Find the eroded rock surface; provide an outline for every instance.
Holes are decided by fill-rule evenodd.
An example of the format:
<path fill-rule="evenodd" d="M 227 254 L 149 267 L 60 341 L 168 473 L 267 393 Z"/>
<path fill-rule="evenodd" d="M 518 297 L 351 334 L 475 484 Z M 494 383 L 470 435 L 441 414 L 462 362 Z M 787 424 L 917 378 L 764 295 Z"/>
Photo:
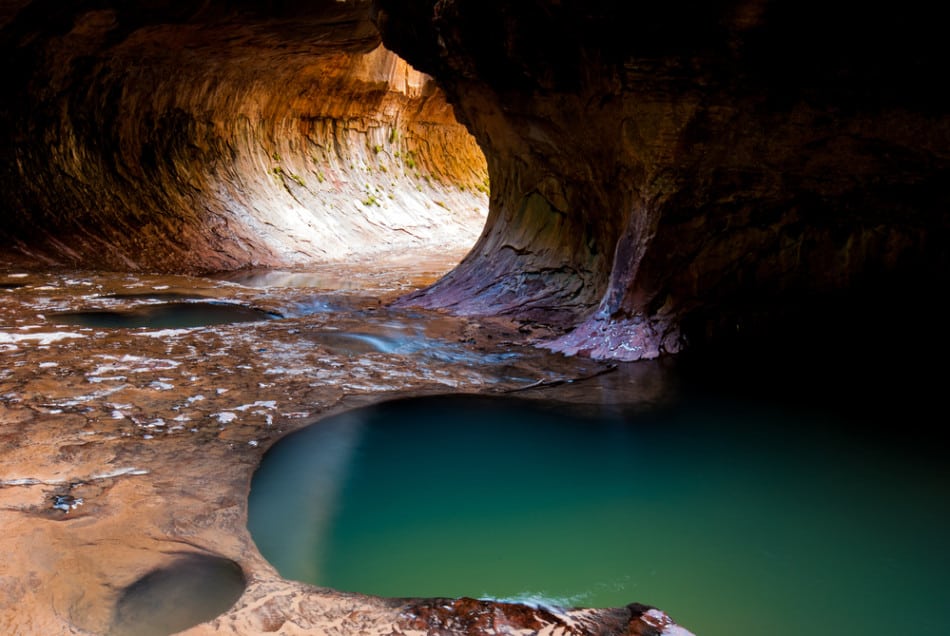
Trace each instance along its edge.
<path fill-rule="evenodd" d="M 368 3 L 325 0 L 301 8 L 263 9 L 254 3 L 206 2 L 93 3 L 21 2 L 0 13 L 0 48 L 5 59 L 0 100 L 0 240 L 4 257 L 21 263 L 60 264 L 117 270 L 206 271 L 252 266 L 289 266 L 432 244 L 472 244 L 484 220 L 487 187 L 484 157 L 432 81 L 380 46 L 380 37 L 368 17 Z"/>
<path fill-rule="evenodd" d="M 318 588 L 283 579 L 258 551 L 247 530 L 247 491 L 262 454 L 279 438 L 319 418 L 386 398 L 443 393 L 511 393 L 528 396 L 541 388 L 592 376 L 595 382 L 576 389 L 596 400 L 606 364 L 552 354 L 522 342 L 550 336 L 503 320 L 458 318 L 426 312 L 387 309 L 387 302 L 442 275 L 452 262 L 443 252 L 423 260 L 417 252 L 409 264 L 395 260 L 346 267 L 329 265 L 310 273 L 312 286 L 251 286 L 220 279 L 128 274 L 0 272 L 0 281 L 13 284 L 0 290 L 0 503 L 0 550 L 0 632 L 7 634 L 147 634 L 195 615 L 189 607 L 182 618 L 175 573 L 207 578 L 212 619 L 185 631 L 189 634 L 452 634 L 466 626 L 499 632 L 679 634 L 646 629 L 664 615 L 622 610 L 537 610 L 523 606 L 465 600 L 385 599 Z M 279 319 L 179 328 L 60 325 L 55 314 L 67 309 L 124 311 L 184 297 L 254 308 L 283 316 Z M 650 400 L 663 400 L 664 386 L 617 378 Z M 232 601 L 210 593 L 221 588 L 231 594 L 242 579 L 246 587 L 223 615 L 218 604 Z M 202 589 L 191 583 L 192 597 Z"/>
<path fill-rule="evenodd" d="M 385 249 L 476 239 L 483 216 L 486 164 L 453 109 L 485 153 L 492 191 L 488 220 L 475 249 L 451 276 L 405 302 L 470 315 L 501 315 L 553 325 L 562 331 L 548 346 L 567 353 L 628 360 L 648 358 L 768 322 L 792 304 L 822 310 L 822 300 L 844 289 L 900 288 L 915 280 L 923 291 L 947 283 L 949 105 L 940 85 L 945 55 L 936 10 L 922 1 L 900 6 L 900 21 L 889 6 L 768 0 L 663 3 L 476 0 L 324 0 L 301 7 L 243 2 L 64 3 L 22 0 L 5 3 L 0 14 L 0 45 L 7 60 L 0 103 L 0 229 L 6 259 L 122 269 L 190 271 L 315 262 Z M 416 72 L 379 45 L 381 41 L 427 75 Z"/>
<path fill-rule="evenodd" d="M 924 2 L 903 6 L 779 1 L 679 2 L 448 0 L 376 0 L 376 19 L 386 45 L 438 80 L 487 155 L 492 188 L 489 222 L 475 249 L 455 272 L 408 302 L 468 314 L 499 313 L 562 324 L 574 330 L 548 344 L 556 350 L 605 358 L 640 359 L 680 350 L 688 340 L 733 333 L 799 302 L 821 313 L 822 297 L 850 288 L 876 286 L 891 279 L 923 282 L 923 291 L 945 284 L 948 261 L 949 104 L 937 81 L 946 57 L 936 15 Z"/>

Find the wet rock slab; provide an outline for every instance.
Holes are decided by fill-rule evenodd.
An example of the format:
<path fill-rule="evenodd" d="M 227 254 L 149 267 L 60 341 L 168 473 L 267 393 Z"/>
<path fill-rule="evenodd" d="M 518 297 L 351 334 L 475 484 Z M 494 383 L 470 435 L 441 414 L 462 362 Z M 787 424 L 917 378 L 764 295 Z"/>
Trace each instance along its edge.
<path fill-rule="evenodd" d="M 187 634 L 308 633 L 452 633 L 459 628 L 576 633 L 677 633 L 658 626 L 652 632 L 629 610 L 546 611 L 480 601 L 386 599 L 322 589 L 284 579 L 260 555 L 246 528 L 248 487 L 263 452 L 280 437 L 327 415 L 387 398 L 444 393 L 543 393 L 545 386 L 575 387 L 577 378 L 588 377 L 586 397 L 612 390 L 610 377 L 646 386 L 640 379 L 622 378 L 605 365 L 551 354 L 527 344 L 540 334 L 508 322 L 452 318 L 428 312 L 389 310 L 387 302 L 420 282 L 408 268 L 393 267 L 388 281 L 364 271 L 338 273 L 365 282 L 361 290 L 321 290 L 305 287 L 250 287 L 232 282 L 199 278 L 115 275 L 80 272 L 0 272 L 0 282 L 16 284 L 0 296 L 0 520 L 4 558 L 0 566 L 0 632 L 30 634 L 121 633 L 163 631 L 163 603 L 174 602 L 176 573 L 198 573 L 233 593 L 182 611 L 194 625 Z M 57 324 L 52 316 L 65 311 L 123 311 L 164 299 L 140 297 L 173 292 L 196 295 L 286 317 L 260 321 L 175 328 L 155 327 L 114 328 Z M 325 334 L 350 335 L 365 346 L 340 346 Z"/>

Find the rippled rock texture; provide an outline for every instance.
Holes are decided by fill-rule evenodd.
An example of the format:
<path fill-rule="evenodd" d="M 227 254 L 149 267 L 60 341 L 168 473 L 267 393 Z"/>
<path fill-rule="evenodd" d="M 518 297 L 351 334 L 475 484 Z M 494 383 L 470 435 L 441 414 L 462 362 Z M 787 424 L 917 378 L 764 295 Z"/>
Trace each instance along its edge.
<path fill-rule="evenodd" d="M 39 2 L 6 2 L 0 15 L 0 49 L 5 60 L 0 101 L 0 239 L 6 259 L 124 270 L 207 271 L 258 265 L 292 265 L 428 244 L 472 244 L 483 222 L 487 188 L 484 157 L 432 81 L 381 47 L 365 2 L 320 1 L 295 7 L 247 2 Z"/>
<path fill-rule="evenodd" d="M 571 386 L 571 379 L 593 377 L 575 388 L 596 403 L 601 392 L 596 381 L 618 376 L 604 364 L 517 345 L 517 325 L 385 308 L 385 302 L 446 270 L 435 259 L 424 269 L 417 254 L 409 266 L 387 260 L 381 277 L 377 267 L 327 266 L 320 275 L 332 284 L 307 287 L 257 287 L 204 278 L 129 274 L 0 272 L 0 509 L 0 633 L 45 636 L 55 634 L 164 634 L 188 628 L 187 634 L 395 634 L 512 633 L 519 629 L 564 634 L 682 634 L 662 613 L 637 606 L 612 610 L 547 610 L 467 599 L 389 599 L 339 592 L 286 580 L 260 555 L 246 527 L 249 481 L 267 448 L 279 438 L 322 417 L 391 397 L 445 393 L 511 393 L 528 396 L 546 386 Z M 166 324 L 121 328 L 116 325 L 75 325 L 58 316 L 66 309 L 122 313 L 156 307 L 183 296 L 280 315 L 279 319 L 171 328 Z M 665 390 L 661 383 L 639 395 L 659 400 Z M 619 379 L 622 387 L 641 386 L 634 376 Z"/>
<path fill-rule="evenodd" d="M 405 302 L 467 314 L 501 314 L 557 326 L 563 334 L 548 345 L 558 351 L 619 359 L 647 358 L 764 324 L 793 306 L 818 314 L 826 297 L 855 287 L 877 296 L 883 280 L 897 289 L 927 276 L 922 292 L 946 282 L 948 266 L 948 102 L 941 89 L 944 55 L 938 17 L 923 1 L 892 7 L 774 0 L 657 3 L 477 0 L 325 0 L 304 5 L 242 2 L 59 2 L 21 0 L 4 3 L 0 16 L 0 47 L 6 60 L 0 104 L 0 233 L 7 259 L 126 269 L 187 271 L 304 263 L 387 249 L 410 249 L 427 241 L 475 242 L 481 224 L 488 171 L 493 186 L 488 221 L 474 251 L 451 276 Z M 488 161 L 462 126 L 430 78 L 434 76 Z M 379 45 L 385 44 L 427 75 L 419 74 Z"/>
<path fill-rule="evenodd" d="M 522 360 L 502 363 L 531 329 L 463 317 L 495 314 L 540 324 L 554 351 L 625 360 L 652 358 L 710 336 L 754 326 L 759 317 L 798 302 L 810 313 L 824 295 L 861 287 L 890 312 L 912 307 L 878 291 L 881 280 L 933 294 L 948 272 L 948 124 L 942 25 L 936 10 L 914 0 L 898 6 L 768 0 L 642 3 L 613 0 L 320 0 L 308 3 L 232 1 L 7 0 L 0 13 L 0 264 L 31 265 L 4 278 L 0 423 L 3 463 L 0 488 L 4 559 L 0 566 L 0 625 L 9 633 L 105 633 L 136 629 L 143 590 L 176 589 L 180 574 L 220 577 L 238 599 L 226 613 L 190 633 L 449 633 L 460 631 L 663 634 L 682 633 L 663 613 L 643 607 L 559 612 L 469 600 L 398 600 L 342 594 L 285 581 L 260 557 L 245 529 L 247 483 L 267 444 L 310 418 L 389 395 L 520 390 L 599 370 L 593 362 L 519 350 Z M 194 273 L 257 266 L 292 267 L 401 249 L 410 260 L 421 247 L 477 240 L 489 176 L 492 190 L 487 223 L 473 251 L 451 275 L 400 302 L 464 315 L 441 329 L 454 359 L 407 355 L 387 332 L 401 307 L 382 310 L 379 295 L 315 317 L 232 288 L 207 293 L 265 311 L 277 310 L 289 320 L 121 335 L 95 327 L 67 328 L 48 322 L 46 312 L 115 309 L 101 294 L 130 292 L 123 281 L 100 275 L 43 274 L 42 266 Z"/>
<path fill-rule="evenodd" d="M 454 272 L 411 302 L 471 314 L 498 312 L 577 327 L 548 345 L 559 351 L 622 359 L 650 358 L 705 339 L 749 328 L 799 304 L 806 314 L 822 313 L 822 301 L 844 289 L 862 288 L 880 300 L 882 282 L 928 279 L 920 288 L 926 295 L 947 278 L 949 103 L 939 84 L 946 58 L 937 16 L 923 2 L 897 5 L 773 1 L 689 2 L 446 0 L 376 0 L 376 18 L 386 45 L 438 80 L 487 155 L 493 194 L 487 228 L 474 250 Z"/>

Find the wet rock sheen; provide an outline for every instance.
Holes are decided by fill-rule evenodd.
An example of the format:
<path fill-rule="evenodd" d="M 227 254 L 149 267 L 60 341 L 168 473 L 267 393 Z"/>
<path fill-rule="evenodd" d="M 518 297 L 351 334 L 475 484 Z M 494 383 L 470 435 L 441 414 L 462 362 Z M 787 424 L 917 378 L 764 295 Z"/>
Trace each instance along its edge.
<path fill-rule="evenodd" d="M 176 272 L 227 270 L 241 267 L 298 265 L 442 241 L 473 240 L 484 215 L 485 160 L 432 81 L 380 46 L 380 37 L 367 16 L 367 3 L 324 0 L 295 9 L 245 2 L 60 3 L 44 1 L 22 2 L 0 14 L 0 46 L 5 60 L 0 101 L 0 243 L 4 257 L 33 264 Z"/>
<path fill-rule="evenodd" d="M 922 293 L 945 282 L 948 269 L 948 157 L 950 122 L 947 97 L 936 88 L 944 55 L 933 10 L 920 1 L 901 6 L 768 0 L 646 3 L 614 1 L 377 0 L 375 18 L 386 45 L 438 80 L 488 157 L 493 199 L 486 231 L 460 268 L 410 302 L 467 313 L 499 312 L 562 323 L 574 330 L 549 344 L 557 351 L 632 360 L 680 350 L 686 345 L 756 327 L 793 306 L 806 305 L 821 314 L 823 300 L 847 288 L 894 296 L 895 280 L 917 282 Z"/>
<path fill-rule="evenodd" d="M 468 315 L 501 314 L 556 326 L 562 334 L 547 345 L 560 352 L 629 360 L 649 358 L 740 330 L 754 330 L 792 306 L 814 306 L 843 289 L 901 291 L 912 280 L 924 291 L 944 282 L 948 268 L 948 102 L 940 88 L 943 52 L 935 9 L 916 0 L 894 21 L 891 7 L 760 0 L 667 3 L 434 0 L 326 0 L 301 6 L 239 2 L 62 3 L 19 0 L 0 11 L 0 45 L 7 60 L 0 109 L 0 231 L 7 258 L 32 262 L 184 271 L 298 264 L 464 236 L 476 239 L 487 178 L 484 150 L 492 191 L 488 221 L 474 249 L 455 272 L 404 302 Z M 418 73 L 379 45 L 381 41 L 426 74 Z"/>

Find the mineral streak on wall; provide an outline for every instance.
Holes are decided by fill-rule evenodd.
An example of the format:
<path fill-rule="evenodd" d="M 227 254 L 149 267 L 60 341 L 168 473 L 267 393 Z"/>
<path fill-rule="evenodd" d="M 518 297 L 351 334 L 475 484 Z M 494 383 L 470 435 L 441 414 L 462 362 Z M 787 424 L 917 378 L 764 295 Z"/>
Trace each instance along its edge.
<path fill-rule="evenodd" d="M 4 3 L 0 10 L 0 47 L 4 60 L 0 109 L 0 245 L 7 260 L 87 267 L 189 271 L 228 269 L 251 265 L 284 266 L 441 242 L 475 241 L 486 209 L 487 175 L 483 156 L 432 81 L 380 46 L 379 34 L 368 18 L 368 2 L 255 3 L 251 2 L 68 2 L 38 0 Z"/>
<path fill-rule="evenodd" d="M 634 361 L 680 350 L 686 344 L 740 329 L 799 304 L 807 307 L 851 289 L 874 289 L 886 282 L 947 278 L 950 174 L 950 102 L 942 88 L 948 55 L 936 10 L 922 2 L 880 4 L 773 0 L 631 2 L 627 0 L 377 0 L 375 17 L 386 45 L 438 80 L 487 154 L 492 188 L 488 225 L 477 246 L 454 272 L 409 302 L 466 313 L 500 312 L 558 322 L 574 329 L 549 345 L 558 351 Z"/>

